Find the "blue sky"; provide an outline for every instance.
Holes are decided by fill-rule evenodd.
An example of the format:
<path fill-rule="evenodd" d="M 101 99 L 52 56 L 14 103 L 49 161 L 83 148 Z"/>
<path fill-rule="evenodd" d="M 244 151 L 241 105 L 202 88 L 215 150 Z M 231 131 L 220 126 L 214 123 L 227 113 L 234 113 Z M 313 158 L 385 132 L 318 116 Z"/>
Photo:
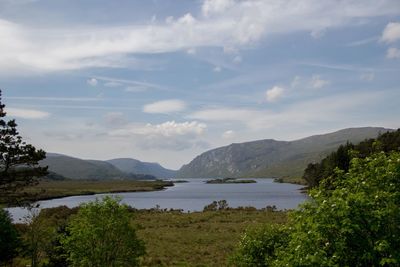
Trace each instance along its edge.
<path fill-rule="evenodd" d="M 158 162 L 169 168 L 178 168 L 206 150 L 231 143 L 270 138 L 281 140 L 291 140 L 350 127 L 369 126 L 399 128 L 400 100 L 400 2 L 396 0 L 333 1 L 305 0 L 195 0 L 191 1 L 167 0 L 140 1 L 66 0 L 0 0 L 0 84 L 9 117 L 17 118 L 21 135 L 31 143 L 50 152 L 56 152 L 84 158 L 107 159 L 118 157 L 131 157 L 146 161 Z"/>

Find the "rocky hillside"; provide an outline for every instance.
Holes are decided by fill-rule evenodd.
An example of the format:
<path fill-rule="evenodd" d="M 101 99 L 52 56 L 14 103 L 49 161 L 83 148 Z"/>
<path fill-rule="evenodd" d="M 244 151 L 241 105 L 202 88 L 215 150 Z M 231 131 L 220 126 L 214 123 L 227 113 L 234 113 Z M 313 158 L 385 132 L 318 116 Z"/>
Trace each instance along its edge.
<path fill-rule="evenodd" d="M 319 161 L 329 153 L 335 150 L 338 146 L 347 142 L 357 143 L 366 139 L 376 137 L 380 134 L 390 130 L 390 129 L 375 127 L 365 127 L 361 128 L 350 128 L 327 134 L 317 135 L 294 141 L 278 141 L 270 139 L 235 144 L 210 150 L 198 156 L 188 164 L 183 166 L 177 173 L 177 177 L 185 178 L 208 177 L 300 177 L 308 163 Z"/>

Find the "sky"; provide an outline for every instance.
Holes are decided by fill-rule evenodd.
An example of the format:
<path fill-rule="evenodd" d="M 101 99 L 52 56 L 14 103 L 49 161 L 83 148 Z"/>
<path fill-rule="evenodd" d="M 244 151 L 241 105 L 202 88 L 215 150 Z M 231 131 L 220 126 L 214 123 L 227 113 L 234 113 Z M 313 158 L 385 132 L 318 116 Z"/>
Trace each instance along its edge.
<path fill-rule="evenodd" d="M 197 155 L 210 149 L 234 143 L 263 139 L 292 140 L 351 127 L 374 126 L 393 128 L 400 128 L 400 0 L 136 0 L 0 0 L 0 87 L 8 118 L 16 118 L 20 133 L 26 141 L 49 152 L 61 153 L 82 158 L 105 159 L 124 157 L 159 163 L 168 168 L 177 169 L 188 163 Z"/>

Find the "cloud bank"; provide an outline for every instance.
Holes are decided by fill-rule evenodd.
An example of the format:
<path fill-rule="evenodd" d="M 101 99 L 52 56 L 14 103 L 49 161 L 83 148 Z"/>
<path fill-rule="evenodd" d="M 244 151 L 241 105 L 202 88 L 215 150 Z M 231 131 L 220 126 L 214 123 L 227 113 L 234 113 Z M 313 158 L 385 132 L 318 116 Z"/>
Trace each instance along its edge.
<path fill-rule="evenodd" d="M 400 14 L 400 8 L 397 0 L 336 1 L 332 0 L 321 1 L 317 0 L 291 0 L 281 1 L 247 0 L 240 1 L 228 0 L 207 0 L 202 3 L 200 14 L 195 17 L 190 12 L 177 18 L 169 17 L 163 22 L 153 22 L 146 25 L 114 26 L 82 26 L 75 29 L 55 28 L 50 26 L 46 29 L 39 29 L 6 20 L 0 18 L 0 35 L 2 39 L 0 46 L 0 74 L 8 73 L 14 74 L 72 70 L 91 67 L 125 67 L 133 62 L 126 56 L 132 54 L 161 53 L 192 49 L 199 47 L 217 47 L 239 49 L 252 45 L 261 39 L 276 34 L 286 34 L 298 31 L 317 33 L 323 32 L 327 29 L 342 26 L 351 25 L 361 20 L 384 15 L 393 15 Z M 399 38 L 398 23 L 390 23 L 385 30 L 381 39 L 386 42 L 393 42 Z"/>

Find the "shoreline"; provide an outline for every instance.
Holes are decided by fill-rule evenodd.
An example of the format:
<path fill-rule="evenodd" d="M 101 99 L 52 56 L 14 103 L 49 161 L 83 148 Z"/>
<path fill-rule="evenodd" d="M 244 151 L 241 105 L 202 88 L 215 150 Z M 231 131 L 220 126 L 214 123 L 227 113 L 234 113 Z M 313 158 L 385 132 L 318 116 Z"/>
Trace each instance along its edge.
<path fill-rule="evenodd" d="M 137 181 L 123 180 L 115 181 L 113 180 L 97 181 L 67 180 L 61 181 L 41 181 L 39 185 L 28 188 L 25 192 L 33 195 L 21 199 L 20 203 L 26 202 L 35 203 L 41 201 L 77 196 L 86 196 L 100 194 L 127 193 L 132 192 L 151 192 L 164 190 L 175 185 L 172 181 L 155 180 L 143 181 Z M 0 203 L 0 207 L 13 208 L 22 206 L 17 204 L 8 206 L 4 203 Z"/>

